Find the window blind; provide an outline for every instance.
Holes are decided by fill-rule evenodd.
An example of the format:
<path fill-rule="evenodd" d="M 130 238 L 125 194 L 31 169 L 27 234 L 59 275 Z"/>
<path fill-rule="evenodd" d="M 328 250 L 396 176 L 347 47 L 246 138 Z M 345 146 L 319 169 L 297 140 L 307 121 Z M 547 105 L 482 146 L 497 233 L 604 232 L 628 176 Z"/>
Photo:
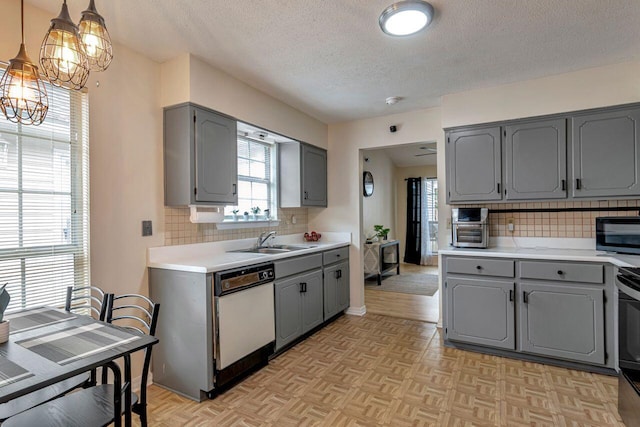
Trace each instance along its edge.
<path fill-rule="evenodd" d="M 75 91 L 71 91 L 46 84 L 49 100 L 49 109 L 45 122 L 38 126 L 26 126 L 10 122 L 0 113 L 0 284 L 6 283 L 11 299 L 8 311 L 39 305 L 63 306 L 68 286 L 87 286 L 90 280 L 89 251 L 89 157 L 88 134 L 88 94 Z"/>
<path fill-rule="evenodd" d="M 271 216 L 274 217 L 276 213 L 272 206 L 274 198 L 275 185 L 272 179 L 275 174 L 272 170 L 274 150 L 274 146 L 271 144 L 250 139 L 238 136 L 238 207 L 240 214 L 247 212 L 251 213 L 251 207 L 260 207 L 262 212 L 266 209 L 270 209 Z M 228 206 L 225 209 L 225 215 L 231 215 L 234 207 Z"/>

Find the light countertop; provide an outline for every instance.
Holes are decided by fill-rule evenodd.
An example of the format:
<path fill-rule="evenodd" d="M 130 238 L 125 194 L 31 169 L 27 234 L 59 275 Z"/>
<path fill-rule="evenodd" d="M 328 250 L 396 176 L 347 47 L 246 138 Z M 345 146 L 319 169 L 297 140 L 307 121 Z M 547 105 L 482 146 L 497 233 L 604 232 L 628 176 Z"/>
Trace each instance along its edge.
<path fill-rule="evenodd" d="M 595 242 L 578 242 L 577 248 L 565 247 L 553 247 L 566 245 L 567 239 L 546 239 L 542 241 L 536 241 L 536 246 L 529 245 L 529 247 L 508 245 L 490 247 L 486 249 L 456 248 L 451 247 L 439 250 L 439 255 L 454 255 L 480 257 L 489 257 L 523 259 L 593 262 L 609 263 L 619 267 L 640 267 L 640 256 L 620 254 L 599 251 L 595 251 Z M 592 239 L 575 239 L 579 240 L 587 240 L 592 241 Z M 534 243 L 521 241 L 520 243 Z"/>
<path fill-rule="evenodd" d="M 308 242 L 304 241 L 301 234 L 277 236 L 272 243 L 305 246 L 309 248 L 274 254 L 268 254 L 237 252 L 228 252 L 234 250 L 250 248 L 256 244 L 256 238 L 194 244 L 169 246 L 149 248 L 147 256 L 147 267 L 199 273 L 209 273 L 292 257 L 320 252 L 349 245 L 351 241 L 351 233 L 343 233 L 321 232 L 322 237 L 320 241 L 314 242 Z"/>

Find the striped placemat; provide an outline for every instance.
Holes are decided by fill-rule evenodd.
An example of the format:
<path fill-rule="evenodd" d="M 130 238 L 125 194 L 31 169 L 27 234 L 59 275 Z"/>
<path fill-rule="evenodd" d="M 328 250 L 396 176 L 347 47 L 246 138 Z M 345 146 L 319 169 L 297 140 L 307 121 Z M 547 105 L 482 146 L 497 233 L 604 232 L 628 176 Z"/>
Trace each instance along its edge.
<path fill-rule="evenodd" d="M 128 332 L 113 328 L 101 323 L 96 322 L 89 325 L 72 327 L 54 333 L 16 342 L 20 345 L 47 359 L 62 365 L 66 365 L 75 361 L 141 338 Z"/>
<path fill-rule="evenodd" d="M 23 332 L 28 330 L 74 319 L 76 316 L 68 312 L 47 307 L 40 307 L 36 308 L 28 309 L 15 313 L 7 314 L 5 317 L 6 320 L 10 320 L 10 333 Z"/>
<path fill-rule="evenodd" d="M 0 356 L 0 387 L 1 387 L 30 377 L 34 375 L 28 371 L 17 364 L 9 360 L 4 357 Z"/>

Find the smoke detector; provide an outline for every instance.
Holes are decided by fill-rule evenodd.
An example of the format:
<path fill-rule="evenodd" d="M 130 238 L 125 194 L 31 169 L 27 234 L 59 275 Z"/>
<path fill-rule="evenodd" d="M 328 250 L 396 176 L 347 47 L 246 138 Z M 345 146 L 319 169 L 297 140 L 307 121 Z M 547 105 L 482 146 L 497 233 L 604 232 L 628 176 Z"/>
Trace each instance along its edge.
<path fill-rule="evenodd" d="M 386 101 L 385 101 L 387 105 L 393 105 L 397 103 L 404 98 L 397 96 L 393 96 L 391 97 L 386 98 Z"/>

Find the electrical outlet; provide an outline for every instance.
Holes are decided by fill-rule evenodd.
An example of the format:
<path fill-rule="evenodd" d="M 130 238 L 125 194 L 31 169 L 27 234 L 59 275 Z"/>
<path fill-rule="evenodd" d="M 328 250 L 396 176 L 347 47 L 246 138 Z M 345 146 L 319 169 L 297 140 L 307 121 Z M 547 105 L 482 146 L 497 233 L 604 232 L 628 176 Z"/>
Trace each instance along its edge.
<path fill-rule="evenodd" d="M 507 218 L 507 227 L 509 232 L 512 233 L 513 233 L 515 229 L 514 218 Z"/>
<path fill-rule="evenodd" d="M 150 220 L 143 220 L 142 223 L 142 235 L 143 237 L 148 236 L 152 236 L 152 221 Z"/>

